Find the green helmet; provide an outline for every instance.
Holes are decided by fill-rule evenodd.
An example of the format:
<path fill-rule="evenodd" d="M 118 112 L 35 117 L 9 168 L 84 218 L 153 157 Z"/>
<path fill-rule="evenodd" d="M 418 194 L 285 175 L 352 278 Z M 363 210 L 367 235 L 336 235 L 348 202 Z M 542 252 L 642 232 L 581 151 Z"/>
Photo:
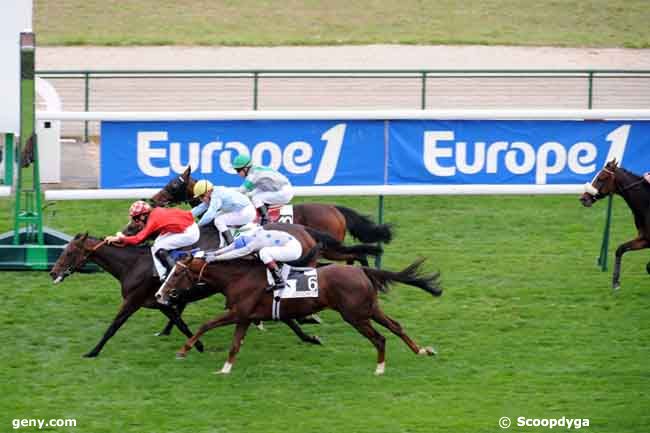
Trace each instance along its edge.
<path fill-rule="evenodd" d="M 233 168 L 236 170 L 242 169 L 248 167 L 252 165 L 251 157 L 248 155 L 243 154 L 239 154 L 234 160 L 232 164 Z"/>

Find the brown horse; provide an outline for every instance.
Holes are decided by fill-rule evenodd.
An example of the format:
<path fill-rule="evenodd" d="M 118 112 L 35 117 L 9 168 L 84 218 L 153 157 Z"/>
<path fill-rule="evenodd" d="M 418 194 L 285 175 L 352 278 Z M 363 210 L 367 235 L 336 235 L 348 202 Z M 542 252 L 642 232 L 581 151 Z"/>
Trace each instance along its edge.
<path fill-rule="evenodd" d="M 389 224 L 376 224 L 369 218 L 351 209 L 341 206 L 311 203 L 294 205 L 294 223 L 314 228 L 327 233 L 340 242 L 345 239 L 346 229 L 356 239 L 364 243 L 371 243 L 380 242 L 389 243 L 392 238 L 392 230 Z M 193 206 L 197 205 L 198 201 L 193 198 L 193 188 L 196 181 L 190 175 L 192 168 L 188 167 L 181 175 L 173 179 L 151 198 L 152 203 L 159 206 L 166 206 L 186 202 Z"/>
<path fill-rule="evenodd" d="M 378 291 L 386 292 L 388 283 L 399 282 L 417 287 L 434 296 L 443 294 L 438 282 L 439 274 L 424 276 L 420 274 L 419 268 L 423 260 L 419 260 L 400 272 L 395 272 L 334 264 L 316 269 L 319 292 L 317 298 L 287 299 L 281 301 L 279 317 L 283 320 L 304 316 L 328 308 L 338 311 L 344 320 L 372 342 L 378 353 L 375 374 L 383 374 L 385 367 L 385 338 L 371 326 L 371 319 L 388 329 L 403 340 L 416 355 L 435 355 L 432 347 L 420 347 L 408 337 L 399 324 L 384 313 L 378 305 Z M 226 298 L 227 312 L 203 324 L 195 335 L 188 340 L 178 353 L 177 357 L 185 357 L 187 353 L 205 332 L 216 327 L 232 324 L 236 325 L 229 356 L 220 373 L 229 374 L 248 328 L 254 320 L 272 320 L 273 296 L 265 291 L 267 280 L 265 266 L 242 259 L 207 264 L 203 259 L 188 258 L 178 263 L 170 277 L 155 296 L 164 304 L 168 304 L 171 297 L 186 296 L 197 282 L 204 283 L 215 292 L 223 293 Z"/>
<path fill-rule="evenodd" d="M 599 172 L 592 183 L 586 185 L 586 192 L 579 198 L 584 207 L 590 207 L 597 200 L 614 193 L 619 194 L 625 201 L 634 215 L 634 220 L 638 233 L 637 237 L 618 246 L 615 257 L 615 265 L 612 280 L 612 288 L 617 291 L 620 287 L 620 272 L 622 257 L 627 251 L 639 250 L 650 247 L 650 185 L 644 178 L 619 167 L 615 159 L 608 162 L 604 168 Z M 646 270 L 650 273 L 650 261 L 646 266 Z"/>
<path fill-rule="evenodd" d="M 55 284 L 62 282 L 66 277 L 82 268 L 88 260 L 97 264 L 120 282 L 123 301 L 117 314 L 97 345 L 84 356 L 89 357 L 96 357 L 106 343 L 128 319 L 133 314 L 141 308 L 158 309 L 169 318 L 169 322 L 162 334 L 167 335 L 175 324 L 186 336 L 191 337 L 192 333 L 180 317 L 186 304 L 209 295 L 198 289 L 193 295 L 174 308 L 157 303 L 154 296 L 161 284 L 158 278 L 153 275 L 153 261 L 150 248 L 133 246 L 122 247 L 106 245 L 103 241 L 86 235 L 77 235 L 66 247 L 51 270 L 50 275 Z M 319 246 L 303 227 L 298 225 L 280 224 L 278 228 L 292 234 L 303 246 L 303 257 L 299 260 L 301 265 L 315 265 L 318 255 Z M 217 231 L 210 227 L 202 227 L 201 237 L 196 246 L 202 248 L 214 248 L 219 246 L 219 240 L 213 238 Z M 306 335 L 292 319 L 284 322 L 304 341 L 318 343 L 317 339 Z"/>
<path fill-rule="evenodd" d="M 363 262 L 369 256 L 378 256 L 384 250 L 379 246 L 370 244 L 344 245 L 326 233 L 301 225 L 272 223 L 264 226 L 268 229 L 286 231 L 297 236 L 303 247 L 303 251 L 307 251 L 313 248 L 316 243 L 320 244 L 320 254 L 327 259 L 352 263 L 356 261 Z M 197 246 L 204 250 L 217 249 L 220 245 L 219 233 L 213 225 L 201 226 L 201 236 Z M 128 235 L 134 235 L 142 229 L 143 225 L 132 222 L 122 231 Z M 164 336 L 169 335 L 174 325 L 170 319 L 162 330 L 155 335 Z M 318 323 L 318 318 L 311 317 L 303 319 L 298 319 L 299 323 Z M 312 260 L 308 265 L 315 266 L 318 256 L 314 256 Z M 178 307 L 181 314 L 185 305 Z"/>

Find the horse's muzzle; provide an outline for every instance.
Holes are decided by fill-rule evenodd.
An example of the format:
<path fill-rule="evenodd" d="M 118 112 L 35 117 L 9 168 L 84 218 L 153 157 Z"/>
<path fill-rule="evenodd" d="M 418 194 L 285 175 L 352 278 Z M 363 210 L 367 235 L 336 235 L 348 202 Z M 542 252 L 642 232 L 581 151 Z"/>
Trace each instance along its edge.
<path fill-rule="evenodd" d="M 595 202 L 595 198 L 590 194 L 586 192 L 584 193 L 583 193 L 579 199 L 580 201 L 584 207 L 591 207 L 594 202 Z"/>

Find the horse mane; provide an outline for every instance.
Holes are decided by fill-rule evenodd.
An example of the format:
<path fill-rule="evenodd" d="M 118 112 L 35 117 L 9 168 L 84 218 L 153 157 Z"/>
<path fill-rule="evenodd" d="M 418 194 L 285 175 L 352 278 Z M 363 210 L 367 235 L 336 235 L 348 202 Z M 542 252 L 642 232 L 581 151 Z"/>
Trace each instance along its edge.
<path fill-rule="evenodd" d="M 150 247 L 145 245 L 126 245 L 122 246 L 104 245 L 108 247 L 123 249 L 124 250 L 137 252 L 140 254 L 146 253 L 150 253 Z M 98 238 L 94 236 L 88 235 L 86 239 L 101 242 L 104 238 Z M 77 233 L 73 239 L 74 240 L 78 240 L 87 233 Z"/>

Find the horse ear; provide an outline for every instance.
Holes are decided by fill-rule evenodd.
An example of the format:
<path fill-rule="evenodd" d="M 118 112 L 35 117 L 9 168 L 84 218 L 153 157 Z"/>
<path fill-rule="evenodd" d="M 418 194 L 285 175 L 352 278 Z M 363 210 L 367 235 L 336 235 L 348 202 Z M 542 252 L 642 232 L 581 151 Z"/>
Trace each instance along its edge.
<path fill-rule="evenodd" d="M 188 166 L 182 174 L 182 177 L 186 179 L 189 178 L 189 177 L 191 173 L 191 165 L 188 165 Z"/>
<path fill-rule="evenodd" d="M 81 238 L 81 242 L 85 242 L 88 237 L 89 233 L 87 232 L 85 232 L 83 236 Z"/>

